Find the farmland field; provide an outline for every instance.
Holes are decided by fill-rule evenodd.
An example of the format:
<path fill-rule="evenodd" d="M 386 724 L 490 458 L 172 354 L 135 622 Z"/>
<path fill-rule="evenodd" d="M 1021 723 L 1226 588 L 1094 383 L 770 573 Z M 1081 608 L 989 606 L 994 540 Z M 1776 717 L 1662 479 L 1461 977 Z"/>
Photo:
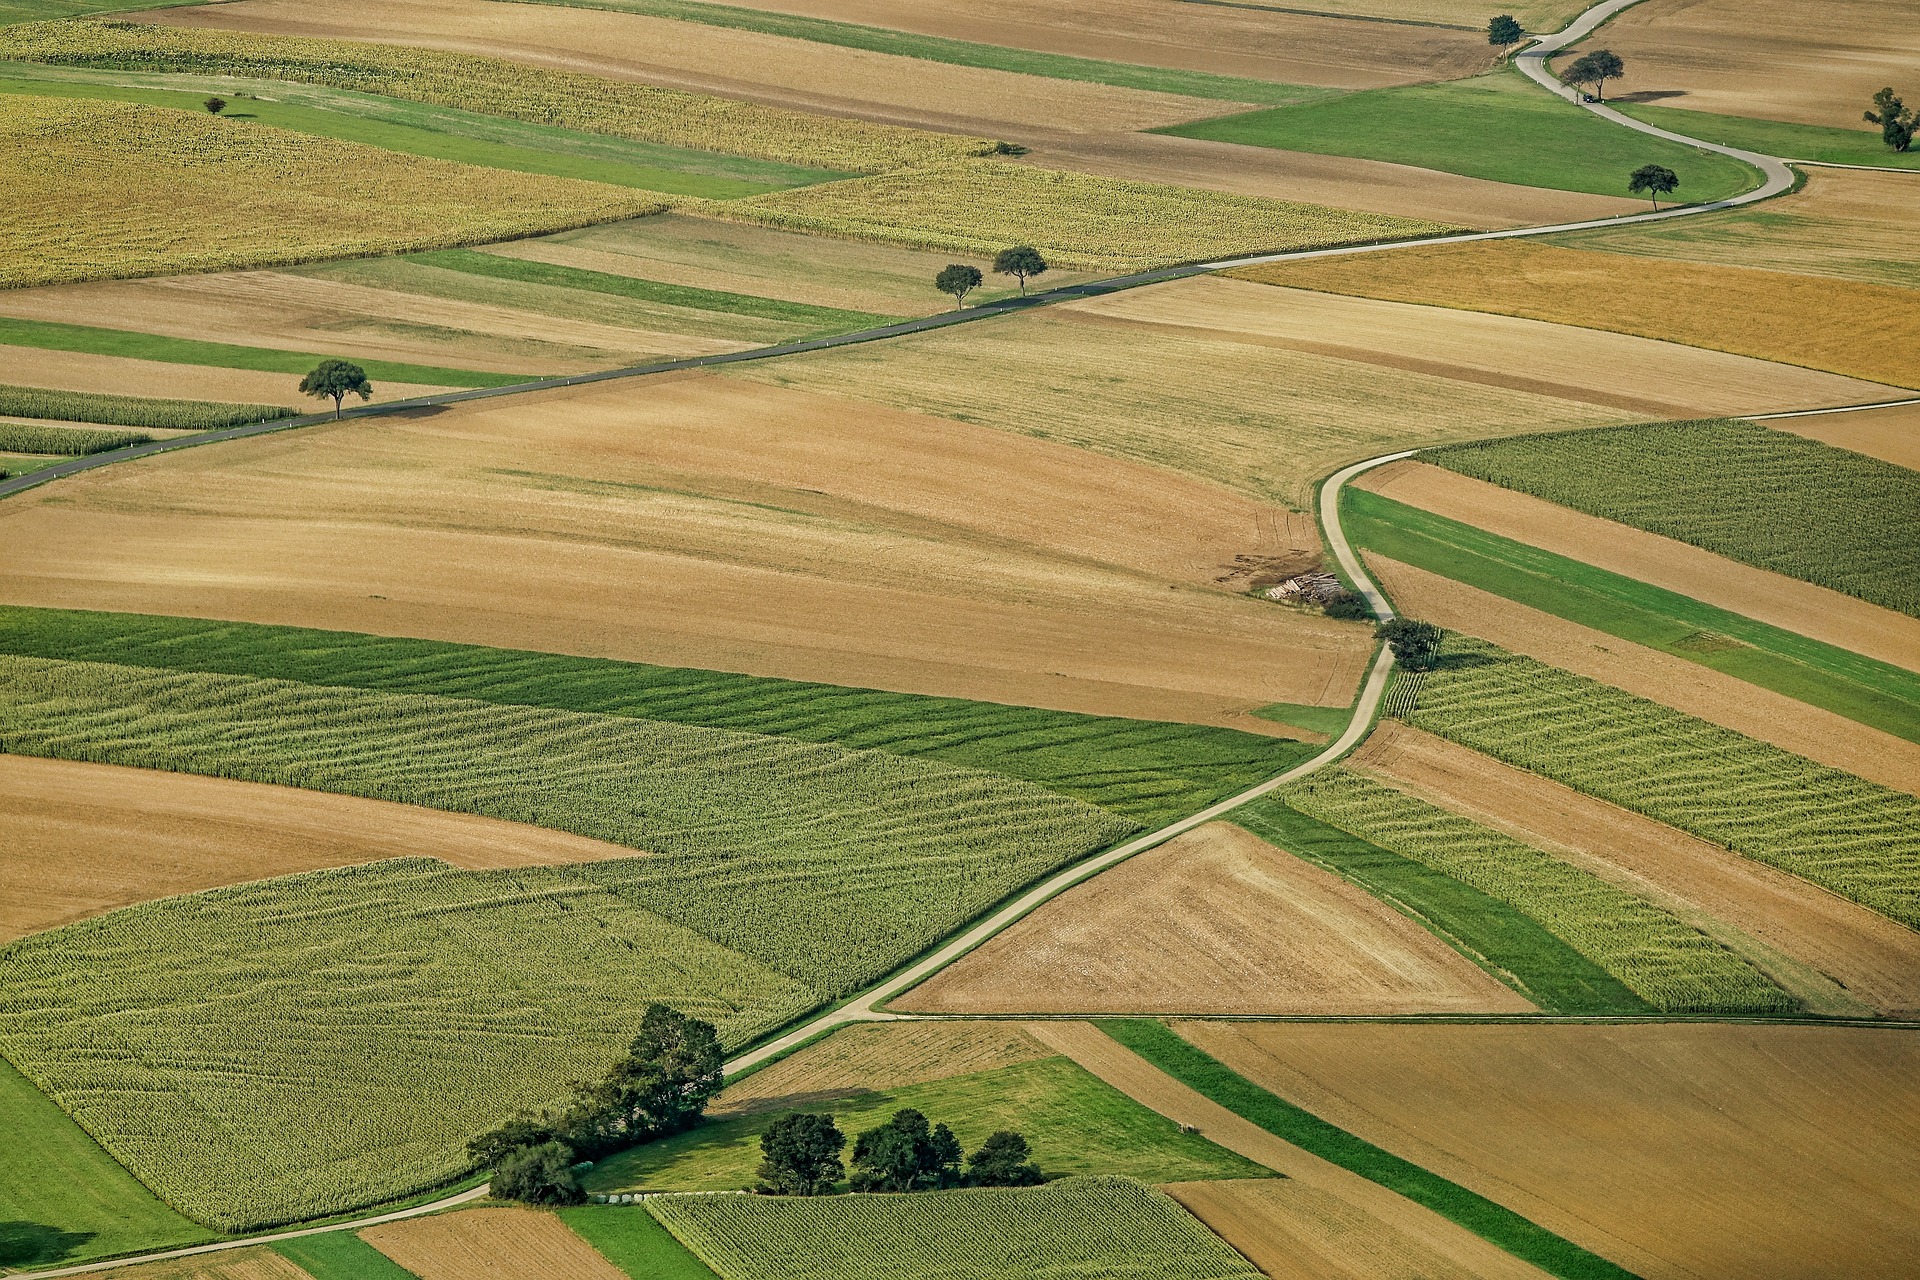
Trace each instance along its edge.
<path fill-rule="evenodd" d="M 412 1275 L 351 1231 L 341 1230 L 277 1241 L 272 1247 L 275 1251 L 293 1262 L 315 1280 L 408 1280 Z"/>
<path fill-rule="evenodd" d="M 1838 416 L 1787 419 L 1770 424 L 1775 428 L 1869 456 L 1912 470 L 1920 471 L 1920 403 L 1900 407 L 1870 410 Z"/>
<path fill-rule="evenodd" d="M 856 1097 L 868 1090 L 892 1090 L 1056 1057 L 1016 1021 L 926 1020 L 897 1023 L 851 1024 L 793 1054 L 734 1079 L 710 1106 L 709 1115 L 722 1118 L 787 1109 L 801 1103 L 843 1096 Z"/>
<path fill-rule="evenodd" d="M 563 1221 L 633 1280 L 715 1280 L 714 1273 L 689 1252 L 649 1214 L 629 1208 L 601 1206 L 575 1206 L 559 1211 Z"/>
<path fill-rule="evenodd" d="M 0 386 L 0 413 L 14 417 L 180 430 L 207 430 L 288 415 L 289 409 L 267 405 L 223 404 L 197 401 L 57 391 L 34 387 Z"/>
<path fill-rule="evenodd" d="M 94 454 L 149 441 L 153 438 L 144 432 L 99 430 L 64 426 L 48 426 L 0 421 L 0 451 L 75 456 Z"/>
<path fill-rule="evenodd" d="M 139 1264 L 120 1273 L 136 1280 L 317 1280 L 283 1254 L 265 1245 L 242 1249 Z"/>
<path fill-rule="evenodd" d="M 624 1274 L 551 1212 L 526 1208 L 481 1208 L 378 1225 L 363 1230 L 359 1236 L 420 1280 L 479 1280 L 500 1275 L 504 1267 L 525 1280 L 625 1280 Z"/>
<path fill-rule="evenodd" d="M 1041 1277 L 1095 1274 L 1117 1280 L 1250 1280 L 1261 1274 L 1171 1200 L 1148 1187 L 1119 1178 L 1088 1178 L 1023 1189 L 969 1189 L 894 1196 L 877 1195 L 819 1198 L 728 1196 L 662 1197 L 646 1207 L 725 1280 L 859 1280 L 869 1276 L 903 1280 L 1001 1276 L 1012 1272 Z"/>
<path fill-rule="evenodd" d="M 1771 120 L 1614 100 L 1612 104 L 1629 116 L 1694 138 L 1788 159 L 1837 165 L 1860 165 L 1878 168 L 1909 169 L 1920 167 L 1920 152 L 1895 152 L 1885 144 L 1880 132 L 1862 121 L 1841 115 L 1839 126 L 1794 124 Z"/>

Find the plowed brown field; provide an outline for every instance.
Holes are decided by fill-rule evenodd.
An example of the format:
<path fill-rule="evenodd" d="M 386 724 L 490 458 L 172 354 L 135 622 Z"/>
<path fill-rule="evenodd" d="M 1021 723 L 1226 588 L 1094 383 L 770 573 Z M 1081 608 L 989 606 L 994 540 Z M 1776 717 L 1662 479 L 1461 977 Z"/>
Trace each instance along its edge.
<path fill-rule="evenodd" d="M 1245 714 L 1272 701 L 1346 706 L 1369 658 L 1367 629 L 1256 601 L 1214 585 L 1245 555 L 1296 563 L 1318 552 L 1305 518 L 1164 471 L 1090 457 L 1059 444 L 755 384 L 697 375 L 456 406 L 438 413 L 317 428 L 107 468 L 4 503 L 0 600 L 272 622 L 641 660 L 1153 718 L 1272 727 Z"/>
<path fill-rule="evenodd" d="M 495 1280 L 509 1276 L 517 1280 L 628 1280 L 608 1260 L 552 1213 L 532 1209 L 482 1208 L 388 1223 L 362 1230 L 360 1236 L 421 1280 Z"/>
<path fill-rule="evenodd" d="M 1734 562 L 1692 546 L 1584 514 L 1431 465 L 1410 461 L 1390 464 L 1361 476 L 1355 484 L 1393 499 L 1549 551 L 1686 595 L 1749 617 L 1913 670 L 1920 670 L 1920 621 L 1816 585 Z"/>
<path fill-rule="evenodd" d="M 893 1004 L 902 1010 L 927 1013 L 1067 1013 L 1380 1014 L 1532 1011 L 1531 1005 L 1409 919 L 1351 884 L 1226 823 L 1213 823 L 1137 856 L 1058 897 Z"/>
<path fill-rule="evenodd" d="M 125 395 L 276 405 L 311 411 L 316 403 L 298 394 L 298 376 L 180 364 L 123 357 L 6 346 L 0 348 L 7 383 L 18 385 Z M 452 389 L 382 381 L 374 384 L 372 403 L 409 398 Z"/>
<path fill-rule="evenodd" d="M 0 755 L 0 826 L 8 835 L 0 845 L 0 941 L 150 899 L 309 870 L 408 856 L 433 857 L 469 869 L 573 863 L 634 855 L 629 849 L 542 828 L 403 805 L 289 788 L 106 765 Z"/>
<path fill-rule="evenodd" d="M 858 1023 L 840 1029 L 827 1039 L 763 1069 L 726 1088 L 709 1108 L 712 1115 L 734 1115 L 798 1107 L 819 1099 L 835 1098 L 867 1090 L 886 1090 L 1053 1057 L 1055 1053 L 1015 1023 L 991 1021 Z"/>
<path fill-rule="evenodd" d="M 1603 1026 L 1335 1026 L 1181 1023 L 1177 1030 L 1237 1071 L 1324 1119 L 1463 1185 L 1651 1280 L 1733 1277 L 1772 1280 L 1906 1275 L 1920 1265 L 1920 1036 L 1911 1030 L 1707 1025 Z"/>
<path fill-rule="evenodd" d="M 1869 455 L 1897 465 L 1920 470 L 1920 404 L 1895 408 L 1771 421 L 1768 426 Z"/>
<path fill-rule="evenodd" d="M 1356 769 L 1391 781 L 1428 800 L 1539 846 L 1572 854 L 1579 865 L 1666 905 L 1743 954 L 1818 1012 L 1847 1015 L 1876 1012 L 1905 1018 L 1920 1015 L 1920 934 L 1785 873 L 1403 724 L 1384 721 L 1353 760 Z M 1730 937 L 1726 925 L 1746 936 Z"/>
<path fill-rule="evenodd" d="M 135 1265 L 118 1271 L 119 1275 L 132 1280 L 313 1280 L 304 1269 L 269 1248 L 261 1246 Z"/>

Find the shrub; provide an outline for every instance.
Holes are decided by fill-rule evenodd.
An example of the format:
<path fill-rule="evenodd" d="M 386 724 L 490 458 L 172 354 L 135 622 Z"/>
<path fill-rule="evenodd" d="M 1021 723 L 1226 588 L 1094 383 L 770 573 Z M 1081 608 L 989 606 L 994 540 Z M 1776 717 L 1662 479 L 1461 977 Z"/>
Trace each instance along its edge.
<path fill-rule="evenodd" d="M 573 1158 L 569 1148 L 557 1140 L 537 1146 L 519 1149 L 507 1156 L 495 1173 L 491 1183 L 492 1194 L 497 1197 L 535 1204 L 564 1205 L 583 1203 L 585 1196 L 572 1170 Z"/>

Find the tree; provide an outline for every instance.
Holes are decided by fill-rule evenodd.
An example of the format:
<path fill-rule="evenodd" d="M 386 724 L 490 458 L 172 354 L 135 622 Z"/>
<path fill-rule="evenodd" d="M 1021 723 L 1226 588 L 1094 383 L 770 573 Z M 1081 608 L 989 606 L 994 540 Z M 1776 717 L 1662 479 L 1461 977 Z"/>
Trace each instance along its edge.
<path fill-rule="evenodd" d="M 852 1190 L 902 1192 L 955 1185 L 960 1181 L 959 1165 L 962 1153 L 959 1143 L 945 1123 L 930 1128 L 926 1117 L 917 1110 L 903 1109 L 881 1126 L 861 1133 L 854 1144 Z"/>
<path fill-rule="evenodd" d="M 1030 246 L 1017 246 L 1000 251 L 994 260 L 993 269 L 996 274 L 1013 275 L 1018 278 L 1023 297 L 1027 279 L 1044 274 L 1050 267 L 1037 250 Z"/>
<path fill-rule="evenodd" d="M 1362 620 L 1372 617 L 1372 612 L 1365 595 L 1344 589 L 1327 597 L 1322 601 L 1323 613 L 1328 617 L 1343 620 Z"/>
<path fill-rule="evenodd" d="M 522 1150 L 556 1141 L 558 1134 L 551 1118 L 524 1112 L 510 1119 L 499 1127 L 472 1140 L 468 1145 L 468 1153 L 478 1164 L 497 1171 L 509 1157 Z"/>
<path fill-rule="evenodd" d="M 528 1203 L 561 1205 L 581 1203 L 586 1198 L 572 1171 L 574 1153 L 562 1142 L 550 1141 L 541 1145 L 522 1148 L 506 1157 L 491 1179 L 491 1191 L 494 1196 Z"/>
<path fill-rule="evenodd" d="M 1920 129 L 1920 111 L 1907 108 L 1891 87 L 1886 87 L 1873 94 L 1873 109 L 1865 113 L 1864 118 L 1867 122 L 1881 125 L 1884 142 L 1896 152 L 1904 153 L 1910 149 L 1916 129 Z"/>
<path fill-rule="evenodd" d="M 1501 15 L 1491 19 L 1488 29 L 1488 42 L 1502 49 L 1503 55 L 1515 45 L 1525 39 L 1526 33 L 1517 20 L 1511 15 Z"/>
<path fill-rule="evenodd" d="M 582 1086 L 558 1126 L 566 1141 L 584 1158 L 684 1130 L 696 1121 L 723 1081 L 723 1056 L 714 1026 L 657 1003 L 649 1006 L 627 1054 L 598 1084 Z"/>
<path fill-rule="evenodd" d="M 360 365 L 337 359 L 327 359 L 314 368 L 299 384 L 299 392 L 320 399 L 332 398 L 335 405 L 335 419 L 339 419 L 341 403 L 347 394 L 358 394 L 363 401 L 370 399 L 373 388 Z"/>
<path fill-rule="evenodd" d="M 1624 77 L 1624 64 L 1618 56 L 1609 50 L 1597 50 L 1581 56 L 1561 73 L 1561 78 L 1568 83 L 1578 86 L 1591 86 L 1596 99 L 1604 101 L 1604 85 L 1607 80 Z"/>
<path fill-rule="evenodd" d="M 1030 1161 L 1030 1147 L 1025 1137 L 1016 1132 L 1003 1130 L 992 1133 L 968 1159 L 969 1170 L 967 1180 L 972 1186 L 1003 1187 L 1034 1186 L 1046 1180 L 1038 1166 Z"/>
<path fill-rule="evenodd" d="M 984 277 L 978 268 L 961 264 L 950 264 L 939 272 L 935 280 L 936 289 L 955 297 L 957 310 L 963 305 L 966 294 L 981 285 Z"/>
<path fill-rule="evenodd" d="M 1679 185 L 1679 179 L 1673 170 L 1657 164 L 1647 164 L 1636 169 L 1630 176 L 1629 191 L 1633 194 L 1650 194 L 1656 213 L 1659 208 L 1658 200 L 1661 195 L 1673 193 Z"/>
<path fill-rule="evenodd" d="M 1428 671 L 1434 666 L 1443 634 L 1440 628 L 1429 623 L 1397 618 L 1376 627 L 1376 637 L 1387 641 L 1401 665 L 1411 671 Z"/>
<path fill-rule="evenodd" d="M 846 1144 L 845 1136 L 835 1127 L 832 1115 L 794 1113 L 775 1120 L 761 1136 L 763 1159 L 759 1172 L 761 1194 L 816 1195 L 829 1193 L 845 1172 L 840 1155 Z"/>
<path fill-rule="evenodd" d="M 227 105 L 225 100 L 217 96 L 210 96 L 203 104 L 208 112 L 215 115 L 220 114 Z"/>

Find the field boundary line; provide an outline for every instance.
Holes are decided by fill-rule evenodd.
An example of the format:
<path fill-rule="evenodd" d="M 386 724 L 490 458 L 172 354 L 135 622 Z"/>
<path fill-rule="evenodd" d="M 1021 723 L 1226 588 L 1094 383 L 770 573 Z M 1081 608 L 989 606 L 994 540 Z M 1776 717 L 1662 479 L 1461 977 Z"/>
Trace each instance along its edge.
<path fill-rule="evenodd" d="M 1803 410 L 1760 414 L 1730 415 L 1730 420 L 1752 421 L 1759 422 L 1827 415 L 1870 411 L 1875 410 L 1920 405 L 1920 396 L 1905 399 Z"/>

